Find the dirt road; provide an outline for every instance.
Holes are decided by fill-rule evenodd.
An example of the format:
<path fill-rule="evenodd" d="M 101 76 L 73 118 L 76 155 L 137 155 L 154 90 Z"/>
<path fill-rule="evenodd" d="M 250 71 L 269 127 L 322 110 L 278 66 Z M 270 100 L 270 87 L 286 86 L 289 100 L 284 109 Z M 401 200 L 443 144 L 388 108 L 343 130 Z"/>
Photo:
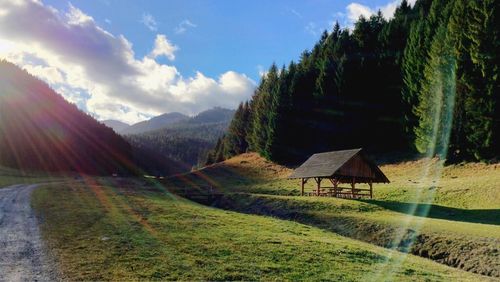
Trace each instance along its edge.
<path fill-rule="evenodd" d="M 55 279 L 55 273 L 51 264 L 43 251 L 43 247 L 36 218 L 30 204 L 30 195 L 37 185 L 15 185 L 9 187 L 0 189 L 0 281 L 46 281 Z"/>

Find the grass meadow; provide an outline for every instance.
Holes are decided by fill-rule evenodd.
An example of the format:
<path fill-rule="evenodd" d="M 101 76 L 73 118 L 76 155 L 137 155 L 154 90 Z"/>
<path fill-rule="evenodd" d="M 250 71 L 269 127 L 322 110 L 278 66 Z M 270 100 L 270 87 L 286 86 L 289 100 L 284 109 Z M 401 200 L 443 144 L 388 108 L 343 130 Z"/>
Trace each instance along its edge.
<path fill-rule="evenodd" d="M 434 178 L 425 176 L 435 174 L 436 160 L 420 160 L 382 166 L 381 168 L 392 183 L 374 185 L 374 199 L 354 200 L 332 198 L 300 197 L 300 180 L 290 180 L 286 179 L 292 170 L 271 163 L 254 154 L 245 154 L 193 173 L 171 178 L 166 181 L 166 186 L 180 194 L 187 190 L 202 190 L 209 186 L 224 193 L 224 199 L 214 204 L 219 207 L 246 213 L 272 216 L 314 226 L 346 236 L 381 246 L 415 254 L 455 267 L 490 276 L 500 276 L 500 189 L 500 164 L 464 164 L 445 167 L 439 171 L 442 177 Z M 308 183 L 305 188 L 311 190 L 315 188 L 314 183 Z"/>
<path fill-rule="evenodd" d="M 155 185 L 140 186 L 136 183 L 131 185 L 112 185 L 103 179 L 95 182 L 88 181 L 84 184 L 48 185 L 35 191 L 33 205 L 43 221 L 42 232 L 59 265 L 62 279 L 81 280 L 135 280 L 139 279 L 184 280 L 331 280 L 354 281 L 364 280 L 459 281 L 478 281 L 486 278 L 411 255 L 407 255 L 341 236 L 332 232 L 296 222 L 261 216 L 244 214 L 203 206 L 178 197 Z"/>
<path fill-rule="evenodd" d="M 0 169 L 0 186 L 23 183 L 45 183 L 33 193 L 32 204 L 40 220 L 43 238 L 56 261 L 62 279 L 81 280 L 329 280 L 356 281 L 363 280 L 430 281 L 485 281 L 498 277 L 500 232 L 498 190 L 495 184 L 500 177 L 497 165 L 469 164 L 446 167 L 438 184 L 432 183 L 432 189 L 418 184 L 423 160 L 381 167 L 392 183 L 374 186 L 374 199 L 356 200 L 299 196 L 299 182 L 285 179 L 291 170 L 268 162 L 254 154 L 245 154 L 219 164 L 187 174 L 163 180 L 131 178 L 84 177 L 76 181 L 68 176 L 48 177 L 41 175 L 30 176 L 5 168 Z M 224 195 L 205 206 L 182 197 L 186 192 L 190 195 L 206 192 L 207 186 Z M 313 189 L 312 183 L 306 188 Z"/>

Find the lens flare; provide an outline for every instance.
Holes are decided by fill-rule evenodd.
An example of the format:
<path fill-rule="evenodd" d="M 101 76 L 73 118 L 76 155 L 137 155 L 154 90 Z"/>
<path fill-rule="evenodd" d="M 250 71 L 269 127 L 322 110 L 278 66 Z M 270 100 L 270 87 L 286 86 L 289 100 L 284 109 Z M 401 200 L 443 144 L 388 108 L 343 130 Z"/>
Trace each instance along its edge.
<path fill-rule="evenodd" d="M 428 140 L 424 147 L 420 149 L 426 153 L 415 196 L 406 214 L 405 220 L 401 223 L 401 227 L 394 236 L 391 247 L 393 249 L 402 251 L 406 253 L 410 251 L 429 212 L 433 202 L 436 190 L 439 186 L 447 156 L 449 143 L 453 122 L 453 114 L 455 109 L 456 89 L 456 70 L 457 68 L 456 59 L 452 53 L 450 45 L 444 44 L 444 53 L 435 64 L 427 67 L 432 68 L 431 74 L 432 78 L 427 86 L 428 95 L 432 95 L 433 99 L 431 104 L 427 104 L 425 110 L 428 117 L 432 122 L 430 127 L 427 131 L 427 136 L 420 136 L 424 140 Z M 379 269 L 375 276 L 375 280 L 390 280 L 400 268 L 406 256 L 394 256 L 389 252 L 387 258 L 387 262 L 384 268 Z"/>

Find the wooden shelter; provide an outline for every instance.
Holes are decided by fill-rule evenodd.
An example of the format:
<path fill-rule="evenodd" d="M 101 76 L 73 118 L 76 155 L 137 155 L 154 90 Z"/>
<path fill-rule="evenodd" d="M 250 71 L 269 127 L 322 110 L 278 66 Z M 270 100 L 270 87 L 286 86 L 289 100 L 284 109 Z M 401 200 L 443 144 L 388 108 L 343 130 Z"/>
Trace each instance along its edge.
<path fill-rule="evenodd" d="M 362 149 L 353 149 L 349 150 L 336 151 L 314 154 L 292 173 L 289 177 L 291 179 L 301 179 L 301 195 L 305 195 L 304 187 L 308 180 L 312 178 L 317 184 L 316 189 L 306 195 L 339 197 L 346 198 L 359 198 L 365 196 L 373 197 L 373 183 L 389 183 L 390 181 L 376 165 L 363 154 Z M 358 183 L 368 184 L 368 189 L 355 188 Z M 328 180 L 333 186 L 321 186 L 322 180 Z M 350 184 L 348 188 L 338 186 L 341 184 Z"/>

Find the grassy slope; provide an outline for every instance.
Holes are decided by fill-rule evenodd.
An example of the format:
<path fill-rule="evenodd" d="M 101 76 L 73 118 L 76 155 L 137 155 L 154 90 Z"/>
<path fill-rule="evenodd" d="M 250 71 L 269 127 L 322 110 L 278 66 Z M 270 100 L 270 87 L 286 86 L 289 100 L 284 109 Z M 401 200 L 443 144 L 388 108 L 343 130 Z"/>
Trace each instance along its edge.
<path fill-rule="evenodd" d="M 43 183 L 56 181 L 67 180 L 68 178 L 62 175 L 53 175 L 53 176 L 45 174 L 39 173 L 34 173 L 26 174 L 28 173 L 23 173 L 17 170 L 0 166 L 0 189 L 13 185 L 19 184 Z"/>
<path fill-rule="evenodd" d="M 351 237 L 388 247 L 395 247 L 402 250 L 409 250 L 417 254 L 451 265 L 480 273 L 499 276 L 500 262 L 499 254 L 500 234 L 500 191 L 496 183 L 500 183 L 500 165 L 471 164 L 445 167 L 442 178 L 422 183 L 422 174 L 426 165 L 434 162 L 422 160 L 395 165 L 386 165 L 381 168 L 392 182 L 388 185 L 375 185 L 375 200 L 358 201 L 330 198 L 295 197 L 299 194 L 299 182 L 283 179 L 292 171 L 266 161 L 254 154 L 245 154 L 227 161 L 181 177 L 170 179 L 166 186 L 176 191 L 203 189 L 203 185 L 211 185 L 225 192 L 242 192 L 251 194 L 236 194 L 228 196 L 217 206 L 250 213 L 271 215 L 321 227 Z M 307 189 L 313 189 L 313 184 L 309 183 Z"/>
<path fill-rule="evenodd" d="M 74 280 L 175 279 L 186 280 L 273 280 L 277 279 L 338 280 L 346 281 L 355 280 L 431 280 L 476 281 L 484 278 L 410 255 L 405 255 L 347 238 L 316 228 L 289 221 L 219 210 L 199 205 L 182 199 L 163 191 L 161 186 L 149 185 L 144 187 L 139 183 L 117 182 L 111 183 L 104 179 L 87 179 L 86 184 L 71 184 L 46 186 L 34 191 L 33 206 L 42 219 L 42 233 L 60 264 L 63 278 Z"/>
<path fill-rule="evenodd" d="M 381 166 L 382 171 L 387 175 L 391 182 L 390 184 L 374 184 L 374 198 L 386 201 L 411 202 L 421 193 L 434 195 L 433 204 L 451 208 L 464 209 L 500 209 L 500 203 L 500 164 L 487 165 L 478 163 L 447 166 L 443 172 L 443 177 L 436 182 L 424 183 L 422 177 L 428 161 L 423 160 Z M 199 175 L 207 175 L 206 179 L 222 189 L 229 191 L 237 191 L 286 195 L 300 195 L 300 181 L 285 179 L 293 170 L 271 163 L 253 153 L 238 156 L 219 164 L 208 167 L 195 173 Z M 306 185 L 307 189 L 315 189 L 312 181 Z M 422 199 L 426 198 L 422 195 Z"/>

